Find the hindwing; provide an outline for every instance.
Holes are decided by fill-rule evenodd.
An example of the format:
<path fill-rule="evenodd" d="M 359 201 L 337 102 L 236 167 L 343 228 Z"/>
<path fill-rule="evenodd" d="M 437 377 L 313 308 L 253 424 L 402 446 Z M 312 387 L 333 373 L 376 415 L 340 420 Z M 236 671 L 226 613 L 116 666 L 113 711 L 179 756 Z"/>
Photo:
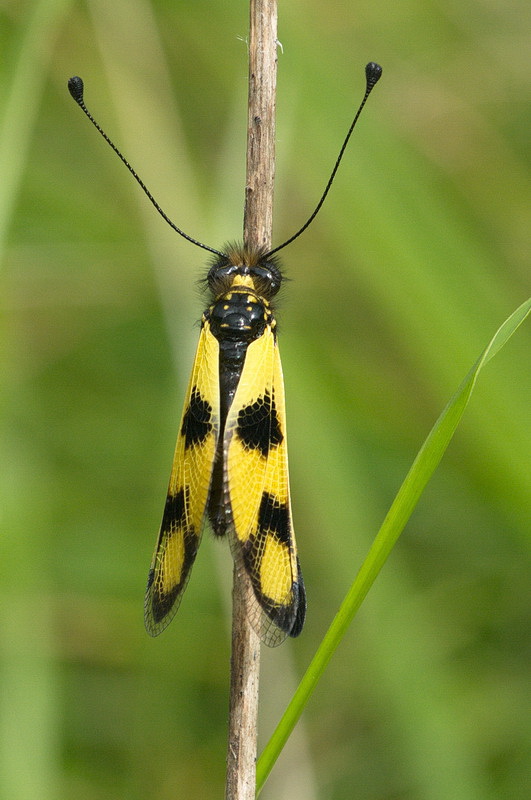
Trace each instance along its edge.
<path fill-rule="evenodd" d="M 254 593 L 249 611 L 251 623 L 262 640 L 271 647 L 280 644 L 288 635 L 297 636 L 303 627 L 306 606 L 305 591 L 297 555 L 292 523 L 288 470 L 285 405 L 282 369 L 275 335 L 271 325 L 267 325 L 263 334 L 248 346 L 243 368 L 234 399 L 228 413 L 224 436 L 224 499 L 230 506 L 231 519 L 230 538 L 233 555 L 238 568 L 246 571 L 250 578 Z"/>
<path fill-rule="evenodd" d="M 177 441 L 163 518 L 149 574 L 145 602 L 145 625 L 149 635 L 156 636 L 163 631 L 175 615 L 186 587 L 199 544 L 203 527 L 219 433 L 219 344 L 211 332 L 208 321 L 204 320 L 186 398 Z"/>

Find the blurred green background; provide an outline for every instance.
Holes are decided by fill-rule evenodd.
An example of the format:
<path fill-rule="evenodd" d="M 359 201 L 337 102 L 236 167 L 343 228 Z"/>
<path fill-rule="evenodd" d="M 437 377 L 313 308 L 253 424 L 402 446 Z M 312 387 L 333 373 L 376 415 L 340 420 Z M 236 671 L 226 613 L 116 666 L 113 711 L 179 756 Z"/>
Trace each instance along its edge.
<path fill-rule="evenodd" d="M 203 254 L 170 231 L 70 98 L 65 85 L 71 74 L 83 75 L 88 106 L 140 173 L 168 214 L 189 233 L 216 247 L 241 235 L 246 152 L 247 2 L 108 0 L 1 0 L 0 234 L 2 247 L 2 452 L 0 797 L 10 800 L 206 800 L 223 797 L 229 671 L 230 555 L 206 534 L 179 616 L 160 639 L 150 640 L 142 625 L 143 592 L 164 502 L 183 396 L 203 308 L 196 283 L 205 270 Z M 377 59 L 385 68 L 352 141 L 330 197 L 310 230 L 282 254 L 288 278 L 278 312 L 286 383 L 295 527 L 309 599 L 307 626 L 299 640 L 263 654 L 260 737 L 266 741 L 345 593 L 422 441 L 449 397 L 500 323 L 528 294 L 529 187 L 525 159 L 529 119 L 527 2 L 478 0 L 402 3 L 280 0 L 275 244 L 290 236 L 305 220 L 321 193 L 364 87 L 364 64 Z M 529 329 L 524 327 L 486 370 L 452 446 L 317 691 L 262 795 L 265 800 L 517 800 L 529 781 L 526 642 L 529 554 Z"/>

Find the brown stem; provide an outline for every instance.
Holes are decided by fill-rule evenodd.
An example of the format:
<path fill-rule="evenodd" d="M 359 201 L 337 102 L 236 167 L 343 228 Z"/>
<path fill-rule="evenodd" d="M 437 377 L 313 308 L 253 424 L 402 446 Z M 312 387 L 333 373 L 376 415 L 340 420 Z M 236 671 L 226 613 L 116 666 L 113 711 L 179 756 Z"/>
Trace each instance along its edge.
<path fill-rule="evenodd" d="M 249 68 L 247 171 L 244 218 L 244 244 L 251 249 L 262 247 L 270 250 L 271 242 L 274 172 L 276 67 L 277 59 L 277 0 L 250 0 Z M 227 762 L 226 800 L 255 800 L 260 640 L 248 621 L 246 597 L 252 590 L 246 574 L 238 574 L 235 566 L 234 573 L 229 735 Z"/>
<path fill-rule="evenodd" d="M 249 71 L 247 166 L 244 219 L 244 243 L 250 246 L 271 248 L 272 216 L 275 163 L 275 121 L 277 54 L 277 0 L 250 0 Z"/>

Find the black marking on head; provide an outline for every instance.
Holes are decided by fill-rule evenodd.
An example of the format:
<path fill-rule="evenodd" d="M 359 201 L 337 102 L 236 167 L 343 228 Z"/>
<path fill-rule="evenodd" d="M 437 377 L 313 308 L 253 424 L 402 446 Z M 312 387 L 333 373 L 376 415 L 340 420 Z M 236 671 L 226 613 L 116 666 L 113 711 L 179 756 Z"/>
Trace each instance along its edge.
<path fill-rule="evenodd" d="M 236 434 L 245 446 L 252 449 L 258 449 L 263 457 L 267 457 L 271 448 L 279 445 L 284 440 L 274 398 L 266 391 L 263 396 L 259 396 L 253 403 L 239 410 L 236 430 Z"/>
<path fill-rule="evenodd" d="M 263 492 L 258 515 L 258 529 L 261 531 L 268 531 L 274 534 L 277 540 L 283 544 L 289 546 L 291 538 L 290 517 L 290 510 L 288 505 L 279 501 L 276 496 L 267 492 Z"/>
<path fill-rule="evenodd" d="M 212 430 L 212 407 L 207 401 L 203 399 L 197 387 L 194 387 L 192 391 L 189 404 L 184 415 L 181 430 L 181 434 L 185 439 L 185 448 L 187 449 L 194 444 L 200 444 L 204 442 Z"/>
<path fill-rule="evenodd" d="M 236 276 L 251 276 L 256 292 L 265 299 L 271 300 L 279 291 L 283 278 L 279 262 L 275 256 L 264 258 L 265 248 L 251 249 L 237 243 L 228 243 L 224 248 L 224 255 L 213 258 L 205 282 L 215 298 L 229 291 L 232 287 Z"/>

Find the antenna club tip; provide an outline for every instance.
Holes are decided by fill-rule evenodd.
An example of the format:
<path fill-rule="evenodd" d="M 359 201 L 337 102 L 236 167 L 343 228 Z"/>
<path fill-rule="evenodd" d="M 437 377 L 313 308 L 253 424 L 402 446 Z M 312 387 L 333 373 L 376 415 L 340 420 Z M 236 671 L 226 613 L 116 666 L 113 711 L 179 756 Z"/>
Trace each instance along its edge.
<path fill-rule="evenodd" d="M 71 95 L 75 101 L 79 104 L 83 103 L 84 84 L 82 79 L 78 76 L 72 76 L 68 81 L 68 88 Z"/>
<path fill-rule="evenodd" d="M 370 62 L 366 65 L 365 70 L 367 83 L 367 87 L 370 91 L 381 77 L 382 73 L 382 67 L 378 64 L 374 62 Z"/>

